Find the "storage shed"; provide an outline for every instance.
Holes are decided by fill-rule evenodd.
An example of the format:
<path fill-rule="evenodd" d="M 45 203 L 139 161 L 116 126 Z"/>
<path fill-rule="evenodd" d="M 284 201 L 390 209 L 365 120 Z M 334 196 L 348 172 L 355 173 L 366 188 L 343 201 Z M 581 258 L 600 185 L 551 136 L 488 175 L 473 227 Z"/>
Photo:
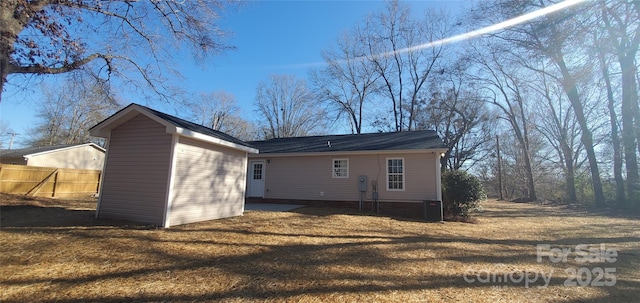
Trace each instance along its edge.
<path fill-rule="evenodd" d="M 166 227 L 201 221 L 243 215 L 248 154 L 259 152 L 247 143 L 224 133 L 136 104 L 131 104 L 90 129 L 91 135 L 107 138 L 107 152 L 96 217 L 124 219 Z"/>

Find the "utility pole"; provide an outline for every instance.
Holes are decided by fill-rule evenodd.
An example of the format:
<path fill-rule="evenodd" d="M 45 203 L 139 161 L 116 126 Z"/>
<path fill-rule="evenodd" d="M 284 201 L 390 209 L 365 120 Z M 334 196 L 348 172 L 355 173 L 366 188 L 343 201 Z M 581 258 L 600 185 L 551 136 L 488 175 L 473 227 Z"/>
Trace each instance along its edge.
<path fill-rule="evenodd" d="M 20 135 L 14 132 L 10 132 L 12 133 L 6 133 L 11 135 L 10 143 L 9 144 L 9 148 L 7 149 L 11 150 L 12 148 L 12 144 L 13 146 L 14 139 L 16 135 Z"/>
<path fill-rule="evenodd" d="M 503 193 L 502 174 L 502 168 L 501 161 L 500 148 L 499 137 L 500 136 L 496 135 L 497 156 L 498 166 L 498 172 L 499 192 L 499 200 L 503 200 Z"/>

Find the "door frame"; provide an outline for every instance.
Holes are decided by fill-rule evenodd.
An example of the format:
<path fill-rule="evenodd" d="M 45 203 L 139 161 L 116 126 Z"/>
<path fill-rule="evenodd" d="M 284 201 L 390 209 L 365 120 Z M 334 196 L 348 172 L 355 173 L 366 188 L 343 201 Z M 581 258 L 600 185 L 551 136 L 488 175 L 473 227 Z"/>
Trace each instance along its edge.
<path fill-rule="evenodd" d="M 265 188 L 266 164 L 266 160 L 249 160 L 248 170 L 247 174 L 248 184 L 247 193 L 247 197 L 257 197 L 264 198 Z M 255 164 L 262 164 L 262 183 L 260 189 L 254 188 L 255 184 L 253 183 L 254 167 Z M 260 194 L 258 195 L 254 195 L 254 190 L 259 190 Z"/>

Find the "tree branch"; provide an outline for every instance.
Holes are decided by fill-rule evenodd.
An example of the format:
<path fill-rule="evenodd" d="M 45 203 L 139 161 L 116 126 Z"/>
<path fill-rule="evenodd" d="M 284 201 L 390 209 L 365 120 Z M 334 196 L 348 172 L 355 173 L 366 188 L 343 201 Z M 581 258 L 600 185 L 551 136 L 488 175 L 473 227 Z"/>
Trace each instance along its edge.
<path fill-rule="evenodd" d="M 59 67 L 49 67 L 41 65 L 22 66 L 13 64 L 9 64 L 7 69 L 11 75 L 11 73 L 26 74 L 59 74 L 69 72 L 77 69 L 89 63 L 98 58 L 105 60 L 105 61 L 109 67 L 109 73 L 111 70 L 111 62 L 115 57 L 110 55 L 106 55 L 98 53 L 93 54 L 81 59 Z"/>

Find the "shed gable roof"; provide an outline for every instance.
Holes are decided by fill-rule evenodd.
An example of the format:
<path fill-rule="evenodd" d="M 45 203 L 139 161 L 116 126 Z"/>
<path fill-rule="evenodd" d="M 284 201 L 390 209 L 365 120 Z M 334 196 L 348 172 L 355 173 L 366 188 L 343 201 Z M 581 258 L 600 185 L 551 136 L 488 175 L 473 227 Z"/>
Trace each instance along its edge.
<path fill-rule="evenodd" d="M 249 143 L 259 149 L 261 154 L 296 153 L 348 152 L 371 151 L 417 150 L 446 150 L 446 147 L 435 131 L 429 130 L 415 131 L 342 135 L 310 136 L 306 137 L 282 138 L 273 139 L 262 141 L 250 141 Z"/>
<path fill-rule="evenodd" d="M 6 158 L 23 157 L 30 157 L 49 153 L 62 151 L 66 150 L 85 146 L 89 146 L 93 147 L 102 152 L 106 152 L 103 148 L 93 143 L 84 143 L 80 144 L 69 144 L 49 146 L 37 147 L 31 147 L 18 149 L 6 150 L 1 150 L 1 156 Z"/>
<path fill-rule="evenodd" d="M 168 133 L 176 133 L 192 138 L 215 143 L 250 152 L 257 153 L 256 149 L 246 142 L 225 133 L 182 119 L 138 104 L 133 103 L 91 128 L 90 133 L 95 136 L 107 137 L 109 131 L 124 123 L 139 113 L 148 117 L 161 124 L 166 125 Z"/>

